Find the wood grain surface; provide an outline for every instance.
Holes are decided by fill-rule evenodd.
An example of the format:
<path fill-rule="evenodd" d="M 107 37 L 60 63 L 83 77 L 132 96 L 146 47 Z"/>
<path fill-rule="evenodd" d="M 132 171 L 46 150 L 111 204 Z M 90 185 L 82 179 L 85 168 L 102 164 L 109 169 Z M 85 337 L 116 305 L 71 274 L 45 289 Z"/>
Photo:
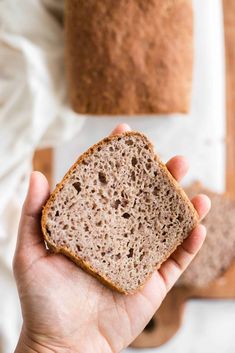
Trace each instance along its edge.
<path fill-rule="evenodd" d="M 52 186 L 53 174 L 53 150 L 50 148 L 46 149 L 41 149 L 36 151 L 33 160 L 33 169 L 41 172 L 47 177 L 50 187 Z"/>
<path fill-rule="evenodd" d="M 227 147 L 227 176 L 226 181 L 227 191 L 229 195 L 235 198 L 235 0 L 223 0 L 224 8 L 224 22 L 225 44 L 226 66 L 226 99 L 227 121 L 227 141 L 226 139 Z"/>
<path fill-rule="evenodd" d="M 180 328 L 183 317 L 183 310 L 187 300 L 194 298 L 235 299 L 235 262 L 220 280 L 219 279 L 206 288 L 200 289 L 174 287 L 167 296 L 162 305 L 142 334 L 135 340 L 132 346 L 140 348 L 149 347 L 157 347 L 168 341 Z M 224 16 L 225 49 L 226 75 L 226 117 L 227 121 L 226 146 L 226 193 L 231 197 L 235 199 L 235 0 L 223 0 Z"/>

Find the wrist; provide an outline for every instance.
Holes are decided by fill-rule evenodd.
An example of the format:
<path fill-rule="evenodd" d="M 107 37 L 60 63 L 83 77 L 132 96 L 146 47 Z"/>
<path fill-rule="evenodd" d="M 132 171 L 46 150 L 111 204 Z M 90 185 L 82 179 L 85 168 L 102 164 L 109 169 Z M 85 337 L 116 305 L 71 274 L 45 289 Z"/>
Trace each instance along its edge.
<path fill-rule="evenodd" d="M 35 342 L 32 342 L 29 338 L 24 335 L 26 334 L 21 333 L 19 340 L 14 353 L 52 353 L 52 351 Z"/>
<path fill-rule="evenodd" d="M 92 343 L 88 338 L 85 343 L 81 340 L 72 346 L 71 345 L 71 341 L 69 345 L 57 341 L 55 345 L 49 338 L 44 336 L 40 338 L 37 336 L 28 334 L 28 333 L 23 326 L 17 346 L 14 352 L 15 353 L 74 353 L 114 353 L 114 352 L 103 337 Z"/>
<path fill-rule="evenodd" d="M 56 352 L 61 353 L 69 353 L 73 352 L 69 349 L 60 347 L 51 347 L 53 346 L 43 344 L 32 339 L 25 333 L 23 329 L 22 329 L 18 343 L 14 353 L 52 353 Z"/>
<path fill-rule="evenodd" d="M 71 353 L 96 353 L 100 352 L 104 353 L 112 353 L 114 352 L 106 347 L 104 342 L 99 342 L 98 346 L 101 348 L 97 350 L 97 344 L 94 348 L 92 345 L 88 347 L 80 342 L 81 348 L 76 343 L 76 349 L 74 349 L 69 345 L 60 344 L 56 344 L 48 343 L 51 341 L 43 339 L 33 338 L 27 333 L 23 327 L 20 335 L 18 343 L 14 352 L 15 353 Z"/>

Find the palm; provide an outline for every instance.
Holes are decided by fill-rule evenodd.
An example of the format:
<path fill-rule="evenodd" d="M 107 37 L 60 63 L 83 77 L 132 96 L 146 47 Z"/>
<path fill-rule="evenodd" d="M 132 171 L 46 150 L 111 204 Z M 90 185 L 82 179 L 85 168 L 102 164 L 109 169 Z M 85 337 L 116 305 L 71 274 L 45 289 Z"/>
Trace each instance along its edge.
<path fill-rule="evenodd" d="M 14 267 L 21 303 L 25 330 L 33 341 L 40 341 L 45 347 L 49 342 L 55 347 L 69 347 L 72 351 L 107 352 L 118 352 L 132 341 L 142 330 L 160 305 L 167 292 L 171 287 L 196 254 L 202 244 L 205 234 L 205 229 L 201 226 L 197 226 L 192 233 L 168 260 L 161 266 L 160 270 L 155 272 L 144 288 L 133 295 L 128 296 L 109 290 L 62 255 L 51 254 L 44 247 L 40 225 L 40 218 L 41 208 L 49 194 L 48 184 L 44 176 L 35 172 L 32 177 L 28 194 L 23 210 L 14 262 Z M 175 157 L 166 165 L 175 178 L 179 180 L 186 173 L 187 165 L 182 157 Z M 204 196 L 197 196 L 192 201 L 201 218 L 209 210 L 209 200 Z M 124 129 L 119 127 L 115 132 L 120 132 Z"/>
<path fill-rule="evenodd" d="M 28 330 L 39 335 L 53 337 L 54 342 L 58 341 L 69 342 L 76 347 L 85 333 L 88 340 L 89 332 L 97 338 L 97 343 L 91 336 L 90 339 L 96 348 L 100 344 L 102 348 L 104 344 L 109 345 L 114 351 L 118 351 L 134 339 L 152 316 L 154 308 L 159 306 L 165 292 L 160 276 L 155 275 L 143 290 L 132 296 L 125 296 L 107 289 L 95 279 L 87 274 L 62 255 L 43 255 L 40 242 L 34 250 L 34 257 L 31 262 L 22 263 L 20 267 L 23 274 L 21 281 L 22 292 L 20 293 L 24 315 L 25 324 Z M 63 316 L 63 330 L 58 324 Z"/>

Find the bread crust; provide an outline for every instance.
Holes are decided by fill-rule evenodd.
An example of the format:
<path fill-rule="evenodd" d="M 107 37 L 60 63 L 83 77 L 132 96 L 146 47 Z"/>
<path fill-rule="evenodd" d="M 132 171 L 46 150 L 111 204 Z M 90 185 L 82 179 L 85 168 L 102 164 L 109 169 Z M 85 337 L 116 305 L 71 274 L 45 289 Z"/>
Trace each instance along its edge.
<path fill-rule="evenodd" d="M 67 180 L 70 176 L 75 168 L 84 161 L 84 159 L 88 157 L 94 153 L 98 148 L 112 141 L 125 136 L 138 136 L 144 139 L 149 148 L 154 154 L 156 163 L 158 163 L 167 176 L 172 186 L 177 192 L 184 200 L 189 207 L 192 213 L 194 220 L 194 224 L 193 228 L 198 224 L 199 218 L 197 213 L 185 192 L 171 174 L 155 152 L 153 144 L 150 142 L 144 134 L 134 131 L 129 131 L 121 134 L 113 135 L 105 138 L 91 147 L 79 157 L 75 163 L 71 167 L 65 175 L 60 183 L 56 187 L 49 198 L 42 210 L 41 225 L 43 235 L 46 243 L 51 250 L 56 253 L 60 253 L 65 255 L 78 265 L 83 269 L 88 272 L 99 280 L 104 284 L 117 291 L 121 293 L 128 294 L 134 293 L 142 287 L 143 285 L 139 287 L 133 291 L 126 291 L 119 287 L 114 283 L 110 281 L 107 277 L 97 271 L 88 263 L 65 247 L 55 247 L 53 243 L 49 239 L 47 230 L 46 226 L 47 218 L 47 213 L 51 205 L 54 201 L 56 196 L 60 191 L 63 187 Z M 167 259 L 176 249 L 182 242 L 183 240 L 177 244 L 176 244 L 175 248 L 170 252 L 156 268 L 156 270 L 160 268 L 161 264 L 167 260 Z M 151 275 L 151 273 L 146 279 L 145 283 Z"/>

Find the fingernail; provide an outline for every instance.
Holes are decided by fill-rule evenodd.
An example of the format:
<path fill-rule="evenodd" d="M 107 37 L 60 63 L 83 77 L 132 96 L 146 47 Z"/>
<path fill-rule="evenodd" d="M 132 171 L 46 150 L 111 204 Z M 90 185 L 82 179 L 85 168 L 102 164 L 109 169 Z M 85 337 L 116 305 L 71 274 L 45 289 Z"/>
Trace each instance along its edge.
<path fill-rule="evenodd" d="M 128 124 L 124 123 L 123 123 L 122 122 L 121 127 L 128 131 L 131 131 L 131 128 Z"/>

